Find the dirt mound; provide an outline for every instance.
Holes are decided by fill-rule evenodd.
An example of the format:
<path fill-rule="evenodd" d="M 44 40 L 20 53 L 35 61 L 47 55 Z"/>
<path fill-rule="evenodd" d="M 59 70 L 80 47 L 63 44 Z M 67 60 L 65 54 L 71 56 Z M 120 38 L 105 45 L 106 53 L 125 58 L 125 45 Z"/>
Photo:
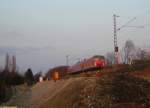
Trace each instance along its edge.
<path fill-rule="evenodd" d="M 129 74 L 120 73 L 110 78 L 109 76 L 104 76 L 100 78 L 90 77 L 92 78 L 78 78 L 78 80 L 73 81 L 66 86 L 61 91 L 41 105 L 40 108 L 48 108 L 46 107 L 53 108 L 102 108 L 149 108 L 150 106 L 150 84 L 148 81 L 128 75 Z"/>
<path fill-rule="evenodd" d="M 126 73 L 117 73 L 119 74 L 114 74 L 114 76 L 110 75 L 112 76 L 105 75 L 99 78 L 97 77 L 77 77 L 56 81 L 57 82 L 51 81 L 47 81 L 40 83 L 37 84 L 31 88 L 29 93 L 28 94 L 24 93 L 24 95 L 20 95 L 20 97 L 17 97 L 16 102 L 12 101 L 11 103 L 15 103 L 16 106 L 21 105 L 19 106 L 26 104 L 25 108 L 26 107 L 33 108 L 150 108 L 150 83 L 146 80 L 142 79 L 138 77 L 135 77 Z M 13 104 L 8 104 L 11 105 L 15 105 Z"/>
<path fill-rule="evenodd" d="M 129 75 L 125 74 L 120 74 L 118 75 L 114 78 L 112 82 L 112 86 L 111 93 L 113 97 L 113 102 L 118 103 L 118 102 L 120 103 L 124 102 L 122 103 L 127 103 L 128 101 L 128 103 L 132 102 L 136 103 L 147 104 L 149 105 L 150 103 L 149 103 L 150 101 L 148 97 L 150 96 L 150 92 L 149 94 L 150 88 L 150 83 L 147 81 L 139 78 L 133 77 Z"/>
<path fill-rule="evenodd" d="M 49 97 L 47 101 L 40 106 L 40 108 L 86 108 L 86 104 L 83 102 L 82 101 L 84 97 L 82 97 L 82 92 L 84 89 L 86 85 L 91 86 L 93 86 L 95 79 L 93 78 L 89 78 L 82 77 L 78 78 L 72 78 L 68 80 L 70 82 L 67 85 L 58 92 L 56 92 L 58 93 L 52 96 L 54 97 Z"/>
<path fill-rule="evenodd" d="M 142 77 L 140 78 L 148 79 L 149 81 L 150 77 L 150 67 L 146 67 L 148 68 L 145 68 L 141 71 L 136 71 L 131 73 L 131 75 L 133 75 L 137 77 Z"/>
<path fill-rule="evenodd" d="M 110 79 L 106 76 L 97 80 L 95 88 L 89 88 L 87 87 L 85 91 L 82 95 L 86 98 L 84 98 L 84 103 L 88 104 L 88 108 L 127 108 L 149 108 L 150 106 L 150 84 L 148 81 L 138 78 L 131 76 L 127 74 L 120 73 L 120 74 L 115 75 L 114 78 Z"/>

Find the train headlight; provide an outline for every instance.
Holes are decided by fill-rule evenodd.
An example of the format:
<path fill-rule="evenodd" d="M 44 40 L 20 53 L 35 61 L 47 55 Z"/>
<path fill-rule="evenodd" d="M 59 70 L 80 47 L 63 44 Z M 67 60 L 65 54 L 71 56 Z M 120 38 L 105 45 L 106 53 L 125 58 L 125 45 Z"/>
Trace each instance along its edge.
<path fill-rule="evenodd" d="M 100 66 L 101 65 L 100 61 L 95 61 L 95 66 Z"/>
<path fill-rule="evenodd" d="M 97 62 L 95 60 L 94 65 L 95 66 L 97 66 Z"/>

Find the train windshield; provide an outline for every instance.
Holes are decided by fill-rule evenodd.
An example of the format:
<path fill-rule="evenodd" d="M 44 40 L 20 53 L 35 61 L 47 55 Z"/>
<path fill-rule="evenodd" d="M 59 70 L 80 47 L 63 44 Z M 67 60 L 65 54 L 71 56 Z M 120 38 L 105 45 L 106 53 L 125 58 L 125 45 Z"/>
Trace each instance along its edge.
<path fill-rule="evenodd" d="M 105 57 L 101 55 L 96 55 L 94 56 L 93 57 L 93 58 L 104 59 L 105 59 Z"/>

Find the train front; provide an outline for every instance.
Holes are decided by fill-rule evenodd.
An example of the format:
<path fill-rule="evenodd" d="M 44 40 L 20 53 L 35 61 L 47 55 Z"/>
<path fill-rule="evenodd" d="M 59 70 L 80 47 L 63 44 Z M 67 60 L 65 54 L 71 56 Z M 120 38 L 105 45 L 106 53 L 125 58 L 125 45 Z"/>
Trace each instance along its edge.
<path fill-rule="evenodd" d="M 95 59 L 94 63 L 95 65 L 95 67 L 104 68 L 106 65 L 106 61 L 102 59 Z"/>

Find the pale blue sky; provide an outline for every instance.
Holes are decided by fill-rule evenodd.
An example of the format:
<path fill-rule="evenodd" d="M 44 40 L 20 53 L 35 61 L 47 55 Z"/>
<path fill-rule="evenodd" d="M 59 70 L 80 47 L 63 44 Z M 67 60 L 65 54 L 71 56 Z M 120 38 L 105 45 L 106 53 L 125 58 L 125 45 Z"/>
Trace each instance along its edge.
<path fill-rule="evenodd" d="M 141 46 L 150 46 L 150 36 L 150 7 L 150 0 L 0 0 L 0 49 L 6 49 L 6 51 L 1 54 L 1 58 L 0 62 L 3 66 L 4 62 L 4 53 L 8 52 L 7 48 L 13 48 L 16 52 L 16 47 L 20 49 L 29 48 L 37 48 L 38 50 L 30 52 L 24 54 L 16 53 L 18 64 L 21 69 L 26 69 L 28 66 L 36 70 L 45 70 L 54 66 L 58 65 L 65 64 L 65 55 L 69 54 L 72 56 L 76 56 L 76 58 L 90 56 L 94 54 L 104 54 L 109 51 L 113 51 L 113 21 L 112 17 L 114 13 L 120 16 L 117 20 L 119 27 L 134 17 L 138 18 L 129 25 L 139 26 L 144 25 L 145 27 L 144 29 L 140 29 L 126 28 L 122 29 L 118 34 L 118 44 L 122 47 L 124 43 L 128 38 L 134 41 L 136 45 Z M 37 61 L 39 57 L 41 60 Z M 30 63 L 26 62 L 29 61 Z"/>

